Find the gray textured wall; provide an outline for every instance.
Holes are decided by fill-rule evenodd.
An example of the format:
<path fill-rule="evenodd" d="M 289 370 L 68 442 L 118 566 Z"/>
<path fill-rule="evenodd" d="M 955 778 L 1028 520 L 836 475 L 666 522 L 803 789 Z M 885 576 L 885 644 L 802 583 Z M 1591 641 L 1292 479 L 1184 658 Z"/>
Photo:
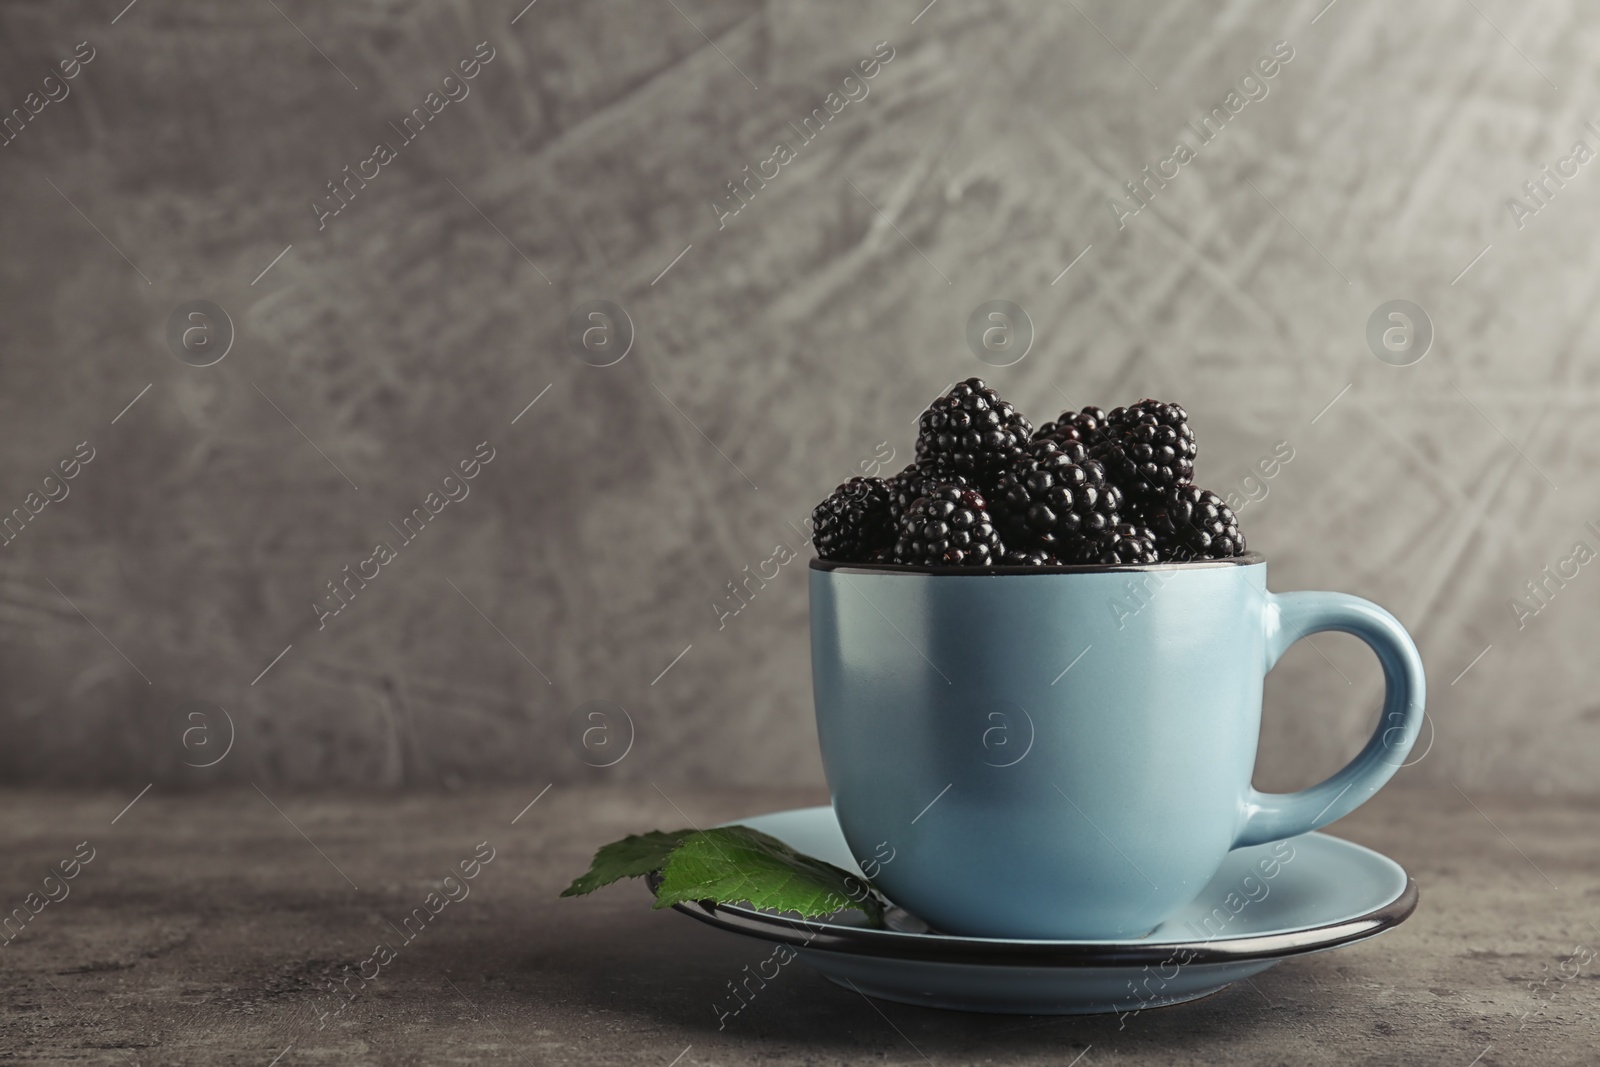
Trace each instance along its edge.
<path fill-rule="evenodd" d="M 8 780 L 426 785 L 491 779 L 805 782 L 821 778 L 811 723 L 803 561 L 787 565 L 738 616 L 716 618 L 729 580 L 774 555 L 819 496 L 880 450 L 908 457 L 916 412 L 950 381 L 979 372 L 1041 422 L 1068 403 L 1125 402 L 1147 394 L 1181 400 L 1202 437 L 1199 481 L 1239 493 L 1254 464 L 1282 441 L 1294 450 L 1241 519 L 1276 588 L 1332 587 L 1375 598 L 1412 628 L 1429 666 L 1431 749 L 1404 774 L 1463 786 L 1591 791 L 1600 765 L 1595 640 L 1600 567 L 1586 566 L 1521 627 L 1510 599 L 1581 540 L 1599 549 L 1593 298 L 1600 267 L 1600 164 L 1579 172 L 1519 220 L 1506 203 L 1543 166 L 1597 148 L 1600 15 L 1571 3 L 11 2 L 0 8 L 0 99 L 8 110 L 62 85 L 43 79 L 82 40 L 94 54 L 0 153 L 0 506 L 24 506 L 46 474 L 87 441 L 95 456 L 0 552 L 0 773 Z M 1377 667 L 1353 641 L 1294 648 L 1270 681 L 1260 782 L 1310 782 L 1359 747 L 1380 688 Z M 495 456 L 414 542 L 320 630 L 313 603 L 484 440 Z M 1294 56 L 1136 216 L 1111 207 L 1142 167 L 1166 158 L 1255 62 L 1285 40 Z M 894 50 L 863 98 L 848 105 L 737 215 L 717 218 L 725 183 L 771 155 L 880 40 Z M 637 340 L 622 363 L 588 366 L 565 342 L 574 307 L 609 298 L 627 309 Z M 220 305 L 237 332 L 220 363 L 197 368 L 175 358 L 164 339 L 169 315 L 188 300 Z M 1019 364 L 987 368 L 964 338 L 980 302 L 1006 298 L 1033 321 L 1033 347 Z M 1410 299 L 1437 332 L 1421 362 L 1397 368 L 1374 357 L 1364 336 L 1383 302 Z M 588 700 L 625 707 L 636 729 L 627 757 L 603 771 L 573 747 L 575 711 Z M 391 124 L 485 40 L 495 56 L 411 144 Z M 400 146 L 337 216 L 311 206 L 380 140 Z"/>

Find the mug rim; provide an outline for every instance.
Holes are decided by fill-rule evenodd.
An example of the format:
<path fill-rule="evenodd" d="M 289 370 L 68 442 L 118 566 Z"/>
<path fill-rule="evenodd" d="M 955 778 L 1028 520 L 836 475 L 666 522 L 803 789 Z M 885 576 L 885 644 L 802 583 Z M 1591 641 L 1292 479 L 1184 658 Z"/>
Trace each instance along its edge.
<path fill-rule="evenodd" d="M 1247 552 L 1239 556 L 1221 559 L 1120 564 L 1081 564 L 1050 566 L 1005 565 L 982 567 L 912 565 L 896 563 L 868 563 L 827 560 L 813 556 L 809 562 L 810 569 L 827 572 L 883 574 L 958 576 L 982 576 L 1067 575 L 1110 572 L 1115 573 L 1213 569 L 1225 567 L 1263 565 L 1267 560 L 1261 553 Z"/>

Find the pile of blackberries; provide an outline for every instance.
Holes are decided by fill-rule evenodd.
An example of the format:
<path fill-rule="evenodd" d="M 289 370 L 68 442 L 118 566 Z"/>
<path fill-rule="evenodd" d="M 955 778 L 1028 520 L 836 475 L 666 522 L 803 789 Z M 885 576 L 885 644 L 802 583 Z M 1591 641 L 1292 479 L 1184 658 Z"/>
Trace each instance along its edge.
<path fill-rule="evenodd" d="M 1245 541 L 1233 512 L 1217 495 L 1192 484 L 1197 441 L 1181 405 L 1148 399 L 1107 412 L 1097 407 L 1069 410 L 1037 429 L 981 380 L 972 377 L 935 400 L 921 416 L 914 463 L 891 478 L 852 478 L 813 509 L 813 539 L 821 558 L 834 561 L 932 566 L 1036 566 L 1139 564 L 1230 558 L 1245 553 Z"/>

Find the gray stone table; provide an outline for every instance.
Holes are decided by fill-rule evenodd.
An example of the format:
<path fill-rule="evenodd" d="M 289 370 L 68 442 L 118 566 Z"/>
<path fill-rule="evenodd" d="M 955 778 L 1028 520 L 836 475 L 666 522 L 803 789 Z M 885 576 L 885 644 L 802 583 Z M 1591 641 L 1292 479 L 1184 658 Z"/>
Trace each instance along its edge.
<path fill-rule="evenodd" d="M 1370 942 L 1286 963 L 1211 998 L 1130 1018 L 989 1017 L 869 1001 L 795 965 L 720 1031 L 713 1007 L 726 982 L 769 950 L 672 913 L 652 913 L 643 886 L 629 883 L 577 901 L 556 898 L 598 844 L 634 830 L 722 820 L 826 799 L 820 791 L 715 791 L 677 784 L 618 787 L 555 785 L 529 808 L 543 782 L 523 790 L 362 796 L 245 791 L 148 795 L 30 791 L 1 792 L 0 898 L 5 909 L 39 909 L 0 952 L 0 1062 L 98 1064 L 445 1064 L 978 1064 L 1516 1064 L 1596 1063 L 1600 889 L 1596 802 L 1392 788 L 1334 830 L 1402 861 L 1421 885 L 1421 908 L 1404 926 Z M 475 872 L 407 942 L 396 929 L 462 860 Z M 372 980 L 341 1002 L 324 989 L 363 963 Z M 380 940 L 399 947 L 389 960 L 372 957 Z M 76 878 L 47 877 L 64 862 Z"/>

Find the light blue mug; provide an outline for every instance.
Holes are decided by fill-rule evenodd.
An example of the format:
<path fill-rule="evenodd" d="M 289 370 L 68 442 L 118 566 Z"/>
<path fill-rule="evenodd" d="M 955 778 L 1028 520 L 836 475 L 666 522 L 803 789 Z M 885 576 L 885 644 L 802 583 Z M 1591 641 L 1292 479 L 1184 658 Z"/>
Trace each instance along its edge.
<path fill-rule="evenodd" d="M 1406 758 L 1423 722 L 1424 669 L 1411 638 L 1389 612 L 1361 598 L 1330 592 L 1268 593 L 1265 561 L 1252 555 L 1215 563 L 932 571 L 904 566 L 810 563 L 810 602 L 813 675 L 819 742 L 834 807 L 849 846 L 887 897 L 941 931 L 976 936 L 1040 939 L 1139 938 L 1200 894 L 1231 849 L 1310 832 L 1351 812 L 1384 785 Z M 1316 786 L 1290 794 L 1261 794 L 1250 785 L 1260 730 L 1263 678 L 1294 640 L 1328 629 L 1354 634 L 1377 653 L 1387 682 L 1383 713 L 1371 740 L 1346 767 Z"/>

